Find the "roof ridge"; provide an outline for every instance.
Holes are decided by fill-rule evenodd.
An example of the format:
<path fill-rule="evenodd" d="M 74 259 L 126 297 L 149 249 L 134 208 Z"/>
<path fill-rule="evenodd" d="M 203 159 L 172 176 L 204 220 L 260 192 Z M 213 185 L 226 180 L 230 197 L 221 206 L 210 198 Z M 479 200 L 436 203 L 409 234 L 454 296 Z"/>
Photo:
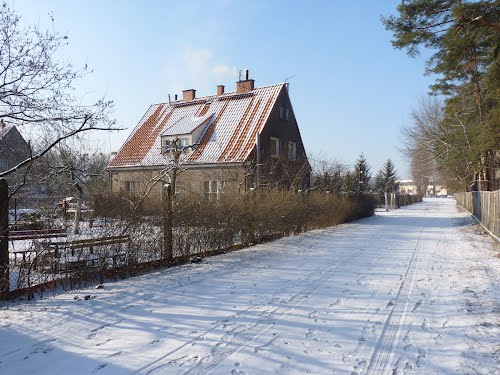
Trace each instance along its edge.
<path fill-rule="evenodd" d="M 167 105 L 171 106 L 177 104 L 185 104 L 187 105 L 192 102 L 194 104 L 199 104 L 198 101 L 206 100 L 216 98 L 221 98 L 233 95 L 239 95 L 245 93 L 239 93 L 236 91 L 229 92 L 225 92 L 224 94 L 220 95 L 215 94 L 211 95 L 207 95 L 199 97 L 195 97 L 192 101 L 188 102 L 184 102 L 183 99 L 169 102 L 161 102 L 150 104 L 153 105 Z M 262 86 L 256 87 L 251 91 L 254 91 L 274 87 L 286 85 L 286 81 L 281 83 L 273 84 Z"/>

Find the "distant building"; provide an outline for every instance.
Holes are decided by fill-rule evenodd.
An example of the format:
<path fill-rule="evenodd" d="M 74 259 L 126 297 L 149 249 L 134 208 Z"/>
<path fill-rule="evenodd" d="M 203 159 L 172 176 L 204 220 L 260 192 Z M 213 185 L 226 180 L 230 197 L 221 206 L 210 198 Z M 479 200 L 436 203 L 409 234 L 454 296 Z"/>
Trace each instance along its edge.
<path fill-rule="evenodd" d="M 401 194 L 406 194 L 415 195 L 418 193 L 417 188 L 417 186 L 415 185 L 413 180 L 409 179 L 407 180 L 400 180 L 396 181 L 397 184 L 399 188 L 398 191 Z"/>
<path fill-rule="evenodd" d="M 30 157 L 31 152 L 30 147 L 14 125 L 10 124 L 9 125 L 5 124 L 3 120 L 0 120 L 0 172 L 4 172 L 16 166 L 23 161 Z"/>
<path fill-rule="evenodd" d="M 145 186 L 158 172 L 172 164 L 174 150 L 184 149 L 180 161 L 183 170 L 176 184 L 176 193 L 188 193 L 214 200 L 222 193 L 232 191 L 243 192 L 256 187 L 279 187 L 299 189 L 309 188 L 310 168 L 288 92 L 288 87 L 285 83 L 255 88 L 253 79 L 249 79 L 247 74 L 246 80 L 236 82 L 236 92 L 225 93 L 223 85 L 218 86 L 216 95 L 197 98 L 193 89 L 183 91 L 183 98 L 151 106 L 108 166 L 113 191 L 143 192 Z M 153 189 L 158 190 L 161 182 Z"/>

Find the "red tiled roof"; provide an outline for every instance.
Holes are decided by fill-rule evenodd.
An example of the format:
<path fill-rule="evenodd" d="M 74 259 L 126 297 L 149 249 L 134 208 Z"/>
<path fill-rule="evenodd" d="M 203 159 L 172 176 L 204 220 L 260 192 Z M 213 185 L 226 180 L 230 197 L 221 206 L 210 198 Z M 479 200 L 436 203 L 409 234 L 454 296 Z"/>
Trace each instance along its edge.
<path fill-rule="evenodd" d="M 192 140 L 200 145 L 190 154 L 186 155 L 184 163 L 193 164 L 229 163 L 233 162 L 238 163 L 246 161 L 256 144 L 256 135 L 261 132 L 266 122 L 280 92 L 284 88 L 285 83 L 257 88 L 248 93 L 227 93 L 220 96 L 212 96 L 197 98 L 190 102 L 161 103 L 151 106 L 126 141 L 108 167 L 113 168 L 140 166 L 164 166 L 171 160 L 169 154 L 161 154 L 161 134 L 169 134 L 183 122 L 196 124 L 200 120 L 213 116 L 214 120 L 206 127 L 198 140 Z"/>

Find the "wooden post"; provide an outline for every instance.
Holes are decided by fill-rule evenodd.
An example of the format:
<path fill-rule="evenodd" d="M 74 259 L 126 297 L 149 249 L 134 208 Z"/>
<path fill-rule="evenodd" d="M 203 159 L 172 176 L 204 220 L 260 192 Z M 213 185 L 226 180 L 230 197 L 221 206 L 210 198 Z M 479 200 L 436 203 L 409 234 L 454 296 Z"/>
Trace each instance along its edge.
<path fill-rule="evenodd" d="M 2 178 L 0 181 L 0 299 L 7 299 L 9 295 L 9 268 L 8 231 L 8 215 L 9 201 L 8 184 L 6 180 Z"/>
<path fill-rule="evenodd" d="M 164 250 L 163 258 L 167 263 L 171 263 L 173 256 L 173 250 L 172 211 L 172 189 L 170 184 L 166 184 L 163 189 L 163 235 L 163 252 Z"/>

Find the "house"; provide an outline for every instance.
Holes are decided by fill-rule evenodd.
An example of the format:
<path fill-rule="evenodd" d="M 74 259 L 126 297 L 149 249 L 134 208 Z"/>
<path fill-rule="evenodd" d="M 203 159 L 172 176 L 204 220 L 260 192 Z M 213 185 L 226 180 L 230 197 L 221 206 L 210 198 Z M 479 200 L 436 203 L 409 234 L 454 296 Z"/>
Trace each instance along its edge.
<path fill-rule="evenodd" d="M 309 188 L 310 168 L 288 92 L 288 85 L 284 83 L 255 88 L 253 79 L 249 79 L 247 70 L 246 79 L 236 82 L 236 92 L 225 92 L 225 86 L 219 85 L 215 95 L 197 98 L 195 89 L 184 90 L 182 99 L 152 105 L 147 111 L 108 166 L 112 191 L 145 192 L 152 183 L 158 182 L 153 190 L 159 190 L 162 183 L 168 183 L 172 175 L 162 175 L 161 171 L 169 171 L 175 165 L 180 166 L 180 172 L 175 184 L 176 193 L 182 194 L 186 193 L 214 200 L 224 193 L 234 192 L 241 193 L 257 187 L 296 189 Z"/>
<path fill-rule="evenodd" d="M 31 149 L 30 147 L 23 137 L 14 125 L 10 124 L 5 124 L 3 120 L 0 120 L 0 172 L 4 172 L 16 166 L 21 162 L 30 157 Z"/>
<path fill-rule="evenodd" d="M 416 185 L 413 180 L 409 179 L 405 180 L 397 180 L 396 183 L 398 187 L 398 192 L 401 194 L 406 194 L 415 195 L 418 193 L 418 189 Z"/>

